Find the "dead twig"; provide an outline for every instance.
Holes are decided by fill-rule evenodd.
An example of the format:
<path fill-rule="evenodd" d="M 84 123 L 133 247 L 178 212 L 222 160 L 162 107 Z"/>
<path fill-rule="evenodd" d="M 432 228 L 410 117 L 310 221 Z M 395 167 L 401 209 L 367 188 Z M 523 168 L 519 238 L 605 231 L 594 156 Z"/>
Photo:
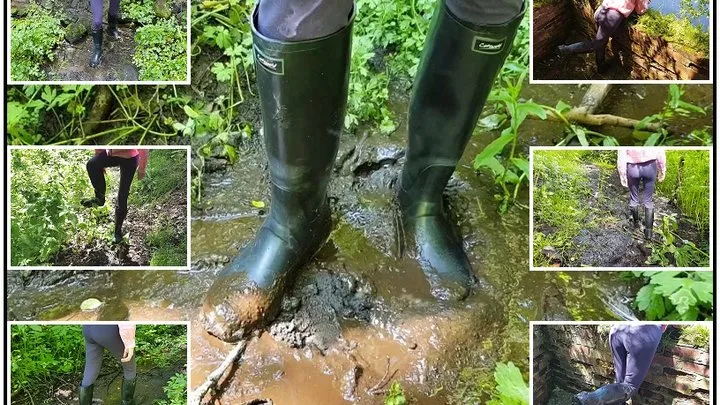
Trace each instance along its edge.
<path fill-rule="evenodd" d="M 190 398 L 189 405 L 202 405 L 202 400 L 209 391 L 217 386 L 218 382 L 228 368 L 237 361 L 240 360 L 247 346 L 247 340 L 242 340 L 234 346 L 234 347 L 223 361 L 219 367 L 209 374 L 205 381 L 191 393 Z"/>
<path fill-rule="evenodd" d="M 373 395 L 380 395 L 385 393 L 384 386 L 387 385 L 392 378 L 397 372 L 399 370 L 395 369 L 391 374 L 390 371 L 390 357 L 387 357 L 386 368 L 385 372 L 383 376 L 374 386 L 367 390 L 367 393 Z"/>

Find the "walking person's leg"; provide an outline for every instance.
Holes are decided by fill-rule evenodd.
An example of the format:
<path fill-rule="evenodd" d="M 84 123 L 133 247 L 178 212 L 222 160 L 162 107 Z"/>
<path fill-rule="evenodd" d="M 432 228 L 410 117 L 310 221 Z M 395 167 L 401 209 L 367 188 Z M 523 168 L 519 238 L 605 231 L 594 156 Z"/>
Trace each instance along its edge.
<path fill-rule="evenodd" d="M 134 178 L 138 165 L 138 156 L 131 158 L 119 158 L 120 162 L 120 179 L 118 191 L 117 204 L 115 212 L 114 243 L 119 243 L 123 240 L 122 227 L 128 211 L 127 203 L 132 182 Z"/>
<path fill-rule="evenodd" d="M 623 343 L 628 353 L 627 358 L 627 366 L 623 383 L 633 387 L 632 396 L 637 393 L 649 370 L 658 347 L 663 333 L 661 325 L 642 325 L 633 327 L 632 332 L 626 334 L 622 337 Z"/>
<path fill-rule="evenodd" d="M 123 356 L 125 347 L 120 335 L 119 330 L 117 325 L 93 325 L 93 337 L 95 342 L 109 351 L 116 359 L 120 360 Z M 134 356 L 129 362 L 121 362 L 123 370 L 122 395 L 122 405 L 134 405 L 134 396 L 135 384 L 137 372 L 136 360 Z"/>
<path fill-rule="evenodd" d="M 594 52 L 595 50 L 594 40 L 588 40 L 566 45 L 560 45 L 556 48 L 561 55 L 568 55 L 582 53 L 587 53 Z M 596 39 L 598 36 L 600 31 L 601 19 L 604 20 L 606 13 L 606 9 L 603 7 L 599 7 L 594 14 L 594 18 L 596 22 L 596 26 L 598 27 L 598 34 L 596 34 Z"/>
<path fill-rule="evenodd" d="M 654 161 L 648 162 L 641 167 L 641 174 L 644 184 L 643 196 L 644 214 L 644 221 L 645 229 L 644 234 L 647 239 L 651 239 L 653 234 L 654 218 L 654 205 L 653 200 L 656 180 L 657 178 L 657 162 L 653 160 Z"/>
<path fill-rule="evenodd" d="M 615 373 L 615 382 L 620 383 L 624 382 L 626 372 L 627 356 L 628 354 L 617 332 L 613 329 L 609 337 L 610 346 L 612 354 Z"/>
<path fill-rule="evenodd" d="M 94 197 L 82 200 L 81 204 L 86 207 L 103 206 L 105 202 L 106 184 L 103 170 L 111 165 L 111 160 L 105 151 L 103 151 L 90 159 L 86 164 L 87 173 L 94 190 Z"/>
<path fill-rule="evenodd" d="M 251 21 L 257 77 L 271 190 L 270 213 L 254 238 L 236 258 L 218 274 L 206 296 L 203 308 L 203 318 L 207 331 L 224 340 L 235 340 L 272 320 L 279 310 L 283 294 L 293 282 L 298 269 L 307 263 L 325 243 L 331 231 L 332 224 L 326 192 L 344 123 L 349 79 L 352 24 L 354 17 L 353 0 L 261 0 L 253 12 Z"/>
<path fill-rule="evenodd" d="M 629 193 L 629 206 L 633 221 L 633 226 L 636 230 L 639 226 L 640 184 L 641 177 L 640 174 L 640 170 L 637 164 L 631 163 L 627 163 L 627 174 Z"/>
<path fill-rule="evenodd" d="M 103 0 L 89 0 L 92 15 L 91 32 L 94 45 L 94 49 L 89 63 L 90 67 L 95 67 L 99 66 L 102 54 L 103 34 L 102 28 L 103 20 Z"/>
<path fill-rule="evenodd" d="M 93 340 L 93 329 L 97 325 L 83 325 L 83 335 L 85 339 L 85 364 L 82 381 L 80 386 L 79 395 L 79 405 L 91 405 L 94 388 L 94 383 L 99 375 L 102 365 L 104 348 Z"/>
<path fill-rule="evenodd" d="M 107 31 L 110 39 L 116 40 L 120 38 L 120 34 L 117 28 L 120 12 L 120 0 L 109 0 L 108 19 L 108 26 Z"/>

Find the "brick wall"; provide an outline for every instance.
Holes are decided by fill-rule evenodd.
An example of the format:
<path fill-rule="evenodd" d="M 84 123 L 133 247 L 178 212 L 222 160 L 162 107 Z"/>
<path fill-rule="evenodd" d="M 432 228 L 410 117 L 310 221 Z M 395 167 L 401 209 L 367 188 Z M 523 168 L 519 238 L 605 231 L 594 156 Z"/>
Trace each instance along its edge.
<path fill-rule="evenodd" d="M 593 325 L 543 325 L 536 328 L 534 339 L 538 342 L 534 354 L 534 391 L 535 404 L 540 405 L 545 403 L 544 396 L 556 386 L 570 392 L 588 391 L 593 390 L 605 384 L 614 383 L 614 369 L 608 339 L 609 327 L 604 328 Z M 681 405 L 709 405 L 710 366 L 710 356 L 707 350 L 683 346 L 670 340 L 666 347 L 659 347 L 647 377 L 638 394 L 633 400 L 633 405 L 656 404 Z"/>
<path fill-rule="evenodd" d="M 709 79 L 709 58 L 679 49 L 661 38 L 652 37 L 638 30 L 631 29 L 624 23 L 611 41 L 613 54 L 618 57 L 621 63 L 630 67 L 632 78 L 639 79 L 674 80 Z M 567 0 L 552 3 L 533 9 L 533 58 L 543 58 L 555 52 L 555 47 L 563 42 L 572 28 L 577 29 L 586 39 L 594 38 L 597 29 L 593 14 L 602 0 Z"/>

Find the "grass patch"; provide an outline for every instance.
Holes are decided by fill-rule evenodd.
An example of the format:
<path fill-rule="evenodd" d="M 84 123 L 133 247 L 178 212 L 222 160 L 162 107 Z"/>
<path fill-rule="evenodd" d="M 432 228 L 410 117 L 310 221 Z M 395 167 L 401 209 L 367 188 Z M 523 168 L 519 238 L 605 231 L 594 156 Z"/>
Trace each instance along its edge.
<path fill-rule="evenodd" d="M 589 208 L 582 203 L 583 199 L 589 197 L 591 192 L 586 172 L 582 169 L 581 158 L 585 153 L 580 151 L 536 151 L 534 155 L 534 222 L 535 226 L 534 239 L 534 265 L 540 267 L 550 266 L 549 259 L 542 254 L 543 247 L 551 246 L 563 256 L 573 246 L 572 240 L 581 229 L 588 227 L 586 220 L 590 212 Z M 554 230 L 550 235 L 538 230 L 538 222 Z"/>
<path fill-rule="evenodd" d="M 154 149 L 149 152 L 146 176 L 142 181 L 133 181 L 130 197 L 131 202 L 138 205 L 147 204 L 162 204 L 168 201 L 173 192 L 186 189 L 187 185 L 187 153 L 185 149 Z"/>
<path fill-rule="evenodd" d="M 705 56 L 709 56 L 710 52 L 710 37 L 709 32 L 699 26 L 694 25 L 688 18 L 680 18 L 671 14 L 666 15 L 654 10 L 648 10 L 648 12 L 638 18 L 635 27 L 651 36 L 661 37 L 670 43 L 675 44 L 688 51 L 701 53 Z"/>
<path fill-rule="evenodd" d="M 692 219 L 694 223 L 701 232 L 709 230 L 710 210 L 709 204 L 710 188 L 710 160 L 708 151 L 696 150 L 667 150 L 666 155 L 667 168 L 665 180 L 657 185 L 658 191 L 669 198 L 677 197 L 676 202 L 682 213 Z"/>
<path fill-rule="evenodd" d="M 684 344 L 689 345 L 700 348 L 708 348 L 710 339 L 710 331 L 707 327 L 700 325 L 692 325 L 688 326 L 680 326 L 680 337 L 678 342 Z"/>
<path fill-rule="evenodd" d="M 152 253 L 150 261 L 150 266 L 180 266 L 186 264 L 187 246 L 187 236 L 185 232 L 177 234 L 173 226 L 169 224 L 164 224 L 149 234 L 147 240 L 148 247 L 152 249 Z"/>

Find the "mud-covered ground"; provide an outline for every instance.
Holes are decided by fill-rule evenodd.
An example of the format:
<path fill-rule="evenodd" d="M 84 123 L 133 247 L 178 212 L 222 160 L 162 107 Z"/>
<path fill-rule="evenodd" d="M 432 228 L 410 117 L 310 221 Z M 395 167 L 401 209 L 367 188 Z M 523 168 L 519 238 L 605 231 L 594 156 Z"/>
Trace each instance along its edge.
<path fill-rule="evenodd" d="M 180 189 L 173 192 L 164 204 L 144 204 L 139 206 L 129 203 L 127 217 L 123 224 L 124 243 L 112 244 L 112 237 L 114 225 L 115 198 L 110 199 L 105 203 L 110 205 L 109 214 L 95 218 L 97 227 L 104 237 L 88 240 L 75 238 L 60 250 L 53 262 L 53 266 L 149 266 L 155 248 L 148 246 L 148 235 L 159 228 L 170 225 L 177 235 L 185 234 L 187 226 L 187 198 L 185 189 Z M 107 196 L 117 195 L 116 186 Z M 177 265 L 185 266 L 184 262 Z M 82 206 L 77 209 L 87 209 Z"/>
<path fill-rule="evenodd" d="M 652 242 L 644 239 L 641 227 L 633 230 L 631 214 L 628 207 L 629 193 L 628 189 L 622 186 L 615 170 L 588 163 L 582 166 L 591 193 L 580 202 L 579 206 L 589 208 L 589 213 L 584 222 L 587 226 L 581 229 L 579 233 L 573 237 L 571 247 L 565 247 L 560 251 L 552 246 L 543 247 L 542 253 L 548 260 L 552 266 L 565 267 L 591 267 L 596 268 L 619 267 L 635 267 L 654 266 L 646 262 L 652 251 Z M 699 246 L 704 246 L 700 232 L 696 228 L 669 199 L 656 191 L 654 197 L 655 217 L 655 230 L 664 215 L 675 215 L 679 221 L 678 237 L 689 240 Z M 540 232 L 548 236 L 565 231 L 536 220 L 533 225 L 536 232 Z M 639 211 L 641 224 L 644 224 L 644 211 L 641 206 Z M 552 183 L 543 183 L 547 191 L 552 192 L 553 188 Z M 654 239 L 660 238 L 655 232 Z"/>

